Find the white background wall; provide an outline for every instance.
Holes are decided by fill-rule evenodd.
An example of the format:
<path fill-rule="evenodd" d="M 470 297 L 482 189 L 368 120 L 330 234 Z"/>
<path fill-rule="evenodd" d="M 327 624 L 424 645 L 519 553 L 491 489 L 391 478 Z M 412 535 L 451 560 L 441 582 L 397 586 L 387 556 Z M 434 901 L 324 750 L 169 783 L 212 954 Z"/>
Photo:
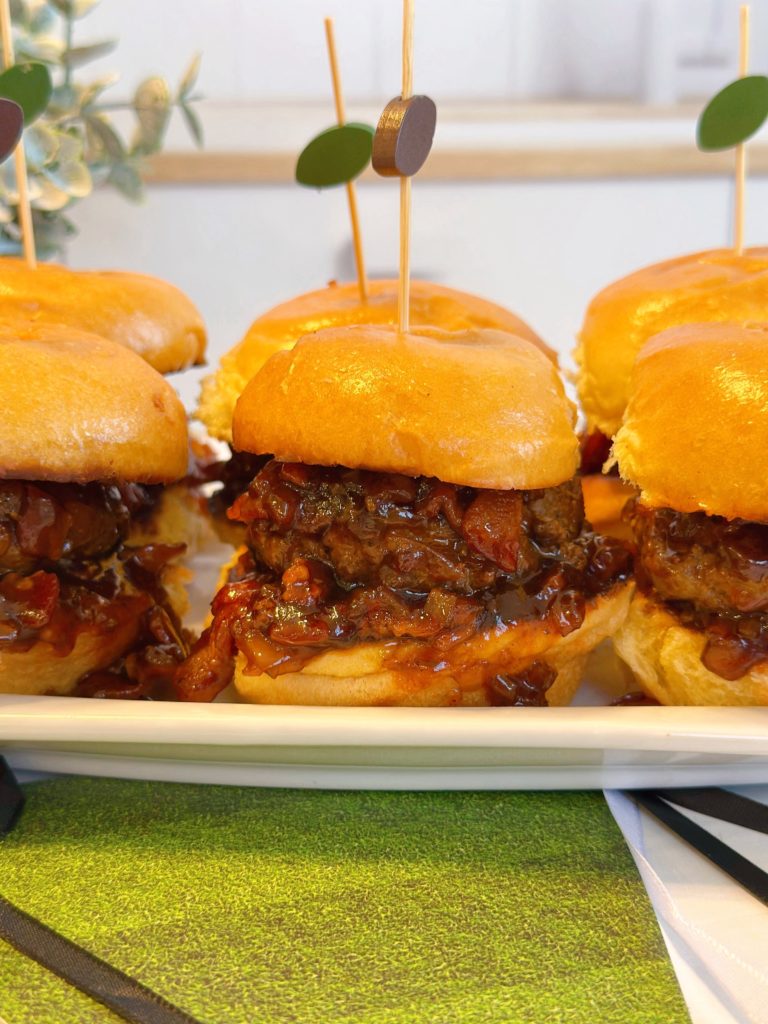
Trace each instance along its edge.
<path fill-rule="evenodd" d="M 729 183 L 720 179 L 490 184 L 424 184 L 414 187 L 413 226 L 413 273 L 485 295 L 515 309 L 564 354 L 569 353 L 586 304 L 595 290 L 638 266 L 687 251 L 727 244 L 729 233 Z M 254 318 L 274 303 L 337 278 L 349 278 L 351 263 L 343 193 L 317 195 L 290 186 L 265 188 L 152 188 L 145 206 L 135 209 L 104 193 L 80 207 L 77 219 L 81 231 L 70 252 L 75 266 L 111 266 L 145 271 L 175 282 L 197 301 L 210 327 L 210 361 L 237 341 Z M 394 273 L 397 257 L 397 187 L 379 184 L 361 187 L 360 198 L 370 273 Z M 750 187 L 748 243 L 768 240 L 768 181 L 761 179 Z M 192 371 L 180 380 L 185 401 L 194 400 L 199 373 Z"/>
<path fill-rule="evenodd" d="M 628 98 L 666 102 L 706 93 L 727 81 L 738 55 L 738 0 L 416 0 L 415 85 L 439 101 L 454 99 L 497 99 L 551 97 Z M 312 99 L 326 86 L 327 68 L 321 18 L 334 16 L 346 93 L 353 100 L 387 100 L 396 90 L 399 82 L 402 0 L 104 0 L 79 24 L 78 42 L 101 36 L 121 39 L 117 53 L 92 66 L 104 70 L 125 67 L 127 83 L 159 69 L 177 76 L 188 56 L 200 49 L 205 55 L 201 87 L 213 99 Z M 768 0 L 752 0 L 752 65 L 768 71 Z"/>
<path fill-rule="evenodd" d="M 691 250 L 728 244 L 731 188 L 726 179 L 673 179 L 415 184 L 413 214 L 413 273 L 477 292 L 513 307 L 565 355 L 570 352 L 586 304 L 594 290 L 640 265 Z M 291 295 L 353 273 L 343 191 L 317 193 L 288 186 L 151 187 L 145 205 L 136 208 L 108 191 L 94 196 L 73 211 L 80 233 L 69 250 L 72 265 L 137 269 L 169 279 L 187 291 L 200 306 L 210 326 L 210 361 L 236 342 L 256 315 Z M 103 62 L 103 70 L 121 67 L 128 82 L 157 69 L 176 77 L 194 50 L 205 52 L 201 88 L 214 100 L 328 96 L 328 78 L 321 23 L 324 13 L 334 14 L 348 96 L 381 104 L 399 89 L 399 0 L 281 0 L 105 0 L 81 25 L 82 40 L 110 34 L 121 36 L 121 49 Z M 466 97 L 473 88 L 484 99 L 523 92 L 536 77 L 536 52 L 550 84 L 559 76 L 571 92 L 616 84 L 614 55 L 625 53 L 627 78 L 640 83 L 647 71 L 638 54 L 648 52 L 648 25 L 672 6 L 690 53 L 718 52 L 720 82 L 729 80 L 735 31 L 717 18 L 735 8 L 731 0 L 695 0 L 696 20 L 691 0 L 612 0 L 417 0 L 417 86 L 437 98 Z M 369 270 L 374 277 L 395 273 L 397 258 L 397 188 L 385 181 L 360 186 L 360 201 Z M 755 180 L 748 194 L 748 243 L 768 241 L 768 180 Z M 533 44 L 543 34 L 572 59 L 566 70 Z M 200 374 L 195 370 L 179 381 L 186 402 L 193 402 Z M 608 15 L 620 9 L 626 20 L 621 32 Z M 270 148 L 269 128 L 252 145 Z M 553 34 L 557 23 L 571 27 L 570 50 L 568 34 Z M 605 61 L 581 59 L 589 47 Z M 644 41 L 630 60 L 631 39 Z M 768 3 L 757 0 L 755 13 L 762 17 Z M 580 129 L 569 125 L 570 145 Z"/>

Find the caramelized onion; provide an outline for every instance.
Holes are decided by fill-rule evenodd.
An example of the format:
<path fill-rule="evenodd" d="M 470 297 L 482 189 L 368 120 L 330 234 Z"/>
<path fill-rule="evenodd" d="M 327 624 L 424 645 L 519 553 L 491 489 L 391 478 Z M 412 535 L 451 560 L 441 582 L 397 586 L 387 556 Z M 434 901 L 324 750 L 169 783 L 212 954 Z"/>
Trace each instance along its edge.
<path fill-rule="evenodd" d="M 415 640 L 421 662 L 450 668 L 450 650 L 482 629 L 502 628 L 527 619 L 546 620 L 552 631 L 564 636 L 582 625 L 588 597 L 604 592 L 631 572 L 630 554 L 620 543 L 585 531 L 578 481 L 541 491 L 484 491 L 424 478 L 281 463 L 273 459 L 262 468 L 228 514 L 247 525 L 250 554 L 212 603 L 213 622 L 176 675 L 175 686 L 181 700 L 209 700 L 230 681 L 237 652 L 244 658 L 246 672 L 277 675 L 298 670 L 321 650 L 368 641 L 398 639 Z M 495 683 L 495 701 L 536 703 L 547 690 L 545 666 L 514 682 Z"/>
<path fill-rule="evenodd" d="M 148 697 L 169 696 L 172 676 L 189 649 L 162 583 L 165 566 L 183 551 L 183 546 L 151 545 L 136 548 L 123 545 L 132 521 L 148 513 L 159 491 L 136 484 L 90 484 L 86 485 L 0 481 L 0 650 L 23 653 L 38 643 L 50 644 L 54 656 L 65 657 L 72 651 L 81 635 L 108 636 L 116 632 L 135 638 L 116 666 L 81 679 L 77 692 L 83 695 Z"/>

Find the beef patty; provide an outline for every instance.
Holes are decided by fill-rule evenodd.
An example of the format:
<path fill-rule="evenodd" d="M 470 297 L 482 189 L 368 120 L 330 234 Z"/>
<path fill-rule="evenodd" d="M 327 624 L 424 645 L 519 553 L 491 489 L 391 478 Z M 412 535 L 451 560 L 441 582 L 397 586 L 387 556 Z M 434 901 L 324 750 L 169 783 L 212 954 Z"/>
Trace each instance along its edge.
<path fill-rule="evenodd" d="M 702 512 L 680 513 L 668 508 L 650 509 L 637 500 L 627 506 L 626 516 L 630 520 L 637 543 L 636 572 L 639 586 L 659 598 L 688 626 L 703 631 L 708 639 L 701 659 L 707 668 L 727 679 L 738 679 L 755 665 L 768 659 L 768 524 L 710 516 Z"/>

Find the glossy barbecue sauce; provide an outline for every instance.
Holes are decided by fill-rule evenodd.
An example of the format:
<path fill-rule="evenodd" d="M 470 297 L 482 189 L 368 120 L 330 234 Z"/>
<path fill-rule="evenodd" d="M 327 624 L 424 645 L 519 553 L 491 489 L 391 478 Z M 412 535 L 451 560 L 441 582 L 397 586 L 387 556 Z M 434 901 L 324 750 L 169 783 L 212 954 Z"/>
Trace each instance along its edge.
<path fill-rule="evenodd" d="M 666 508 L 650 509 L 635 500 L 625 510 L 637 540 L 636 572 L 639 587 L 661 599 L 686 627 L 702 631 L 707 639 L 700 659 L 708 669 L 724 679 L 737 680 L 755 666 L 768 660 L 768 525 L 741 520 L 730 520 L 700 512 L 684 514 Z"/>
<path fill-rule="evenodd" d="M 0 481 L 0 651 L 23 652 L 40 642 L 48 643 L 58 657 L 71 653 L 80 635 L 126 634 L 128 650 L 118 664 L 80 680 L 78 695 L 116 696 L 169 696 L 172 673 L 188 652 L 188 645 L 161 583 L 165 566 L 183 551 L 183 546 L 152 544 L 137 548 L 124 543 L 132 523 L 151 513 L 158 489 L 136 485 L 68 484 Z"/>
<path fill-rule="evenodd" d="M 249 671 L 274 676 L 298 670 L 321 651 L 372 641 L 396 641 L 384 665 L 423 674 L 445 671 L 465 684 L 484 686 L 492 703 L 544 704 L 555 673 L 543 662 L 522 659 L 517 675 L 473 655 L 472 642 L 481 632 L 503 632 L 508 626 L 529 620 L 562 637 L 581 626 L 589 598 L 606 591 L 630 574 L 630 555 L 619 542 L 594 535 L 584 522 L 579 481 L 540 491 L 489 491 L 451 485 L 432 479 L 270 461 L 257 473 L 246 492 L 234 503 L 229 516 L 247 525 L 248 550 L 212 603 L 213 622 L 175 678 L 181 700 L 211 700 L 231 679 L 235 654 L 243 654 Z"/>

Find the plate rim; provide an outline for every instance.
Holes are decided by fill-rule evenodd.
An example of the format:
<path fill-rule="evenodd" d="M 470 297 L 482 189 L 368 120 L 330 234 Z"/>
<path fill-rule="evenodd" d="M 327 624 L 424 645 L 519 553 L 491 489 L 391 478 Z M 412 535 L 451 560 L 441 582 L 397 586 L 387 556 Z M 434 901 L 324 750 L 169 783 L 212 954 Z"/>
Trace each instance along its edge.
<path fill-rule="evenodd" d="M 226 746 L 291 746 L 486 747 L 661 750 L 768 757 L 768 707 L 693 708 L 689 707 L 445 708 L 340 708 L 274 705 L 220 704 L 183 704 L 159 702 L 96 701 L 86 698 L 17 696 L 0 694 L 0 743 L 74 742 Z"/>

